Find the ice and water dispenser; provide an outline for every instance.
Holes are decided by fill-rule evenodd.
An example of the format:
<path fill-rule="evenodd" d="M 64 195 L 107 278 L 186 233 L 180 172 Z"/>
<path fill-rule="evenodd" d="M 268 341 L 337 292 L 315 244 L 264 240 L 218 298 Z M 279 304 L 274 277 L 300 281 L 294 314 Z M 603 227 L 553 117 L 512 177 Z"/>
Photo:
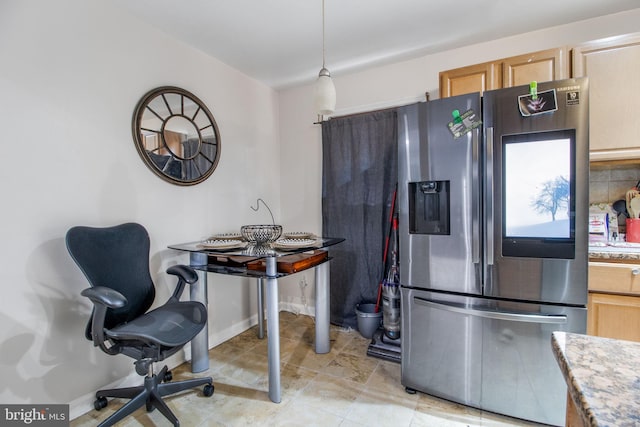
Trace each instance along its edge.
<path fill-rule="evenodd" d="M 409 232 L 413 234 L 450 235 L 450 181 L 423 181 L 409 183 Z"/>

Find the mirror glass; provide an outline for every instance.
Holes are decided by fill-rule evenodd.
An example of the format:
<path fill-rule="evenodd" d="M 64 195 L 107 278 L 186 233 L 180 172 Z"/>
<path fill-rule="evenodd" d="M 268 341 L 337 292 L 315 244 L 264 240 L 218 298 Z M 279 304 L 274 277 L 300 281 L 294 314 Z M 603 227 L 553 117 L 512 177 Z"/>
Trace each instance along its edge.
<path fill-rule="evenodd" d="M 220 155 L 220 135 L 215 121 L 210 111 L 196 96 L 185 90 L 175 87 L 161 87 L 148 92 L 140 101 L 135 109 L 132 130 L 137 150 L 146 165 L 157 175 L 166 181 L 179 185 L 193 185 L 203 181 L 211 175 L 216 168 Z"/>

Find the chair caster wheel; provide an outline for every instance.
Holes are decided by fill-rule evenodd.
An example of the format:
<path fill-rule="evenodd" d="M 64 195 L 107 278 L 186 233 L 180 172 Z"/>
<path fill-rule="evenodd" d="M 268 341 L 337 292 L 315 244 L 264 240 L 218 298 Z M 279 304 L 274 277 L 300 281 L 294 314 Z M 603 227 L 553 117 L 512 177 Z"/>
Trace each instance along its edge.
<path fill-rule="evenodd" d="M 173 378 L 172 373 L 171 371 L 167 371 L 164 376 L 163 381 L 164 382 L 170 382 Z"/>
<path fill-rule="evenodd" d="M 213 395 L 214 393 L 214 387 L 212 384 L 208 384 L 204 386 L 203 391 L 204 396 L 209 397 Z"/>
<path fill-rule="evenodd" d="M 98 397 L 94 402 L 94 408 L 99 411 L 107 407 L 108 401 L 106 397 Z"/>

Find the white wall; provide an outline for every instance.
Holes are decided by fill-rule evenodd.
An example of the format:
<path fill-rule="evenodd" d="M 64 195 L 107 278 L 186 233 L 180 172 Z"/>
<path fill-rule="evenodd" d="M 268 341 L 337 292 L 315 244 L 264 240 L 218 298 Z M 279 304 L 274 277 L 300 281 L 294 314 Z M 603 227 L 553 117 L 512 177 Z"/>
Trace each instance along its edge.
<path fill-rule="evenodd" d="M 0 403 L 72 403 L 72 417 L 91 408 L 92 393 L 98 388 L 130 378 L 132 365 L 129 359 L 105 356 L 82 337 L 90 306 L 78 293 L 88 285 L 67 254 L 63 241 L 67 228 L 79 224 L 102 226 L 131 220 L 143 223 L 150 232 L 153 276 L 158 287 L 158 301 L 170 295 L 172 284 L 162 273 L 168 265 L 188 261 L 184 255 L 166 249 L 168 244 L 200 238 L 213 232 L 236 230 L 243 224 L 268 221 L 268 213 L 249 209 L 260 196 L 270 204 L 277 221 L 290 230 L 321 232 L 321 134 L 313 111 L 311 85 L 288 89 L 279 94 L 214 59 L 184 45 L 100 0 L 2 0 L 0 7 L 0 115 L 2 167 L 0 171 L 2 300 L 0 309 Z M 639 31 L 640 10 L 445 52 L 336 78 L 339 114 L 417 101 L 427 90 L 437 97 L 438 71 L 493 59 L 623 33 Z M 129 124 L 137 100 L 150 89 L 162 85 L 178 85 L 200 97 L 214 114 L 222 136 L 222 156 L 216 172 L 203 183 L 193 187 L 179 187 L 164 182 L 148 171 L 134 148 Z M 254 286 L 245 280 L 218 275 L 209 277 L 210 341 L 214 345 L 245 329 L 255 318 Z M 304 272 L 285 279 L 280 304 L 289 310 L 313 312 L 313 273 Z"/>
<path fill-rule="evenodd" d="M 127 221 L 144 223 L 151 236 L 152 273 L 158 288 L 157 302 L 168 298 L 174 283 L 162 273 L 171 264 L 189 261 L 186 256 L 166 249 L 169 244 L 199 239 L 215 232 L 237 231 L 242 224 L 271 221 L 267 210 L 251 211 L 250 207 L 261 196 L 279 218 L 278 93 L 217 61 L 170 38 L 101 0 L 3 0 L 0 5 L 0 117 L 2 166 L 0 172 L 1 221 L 0 270 L 2 274 L 2 299 L 0 306 L 0 403 L 70 403 L 72 416 L 91 408 L 91 394 L 98 388 L 120 380 L 134 371 L 131 359 L 104 355 L 82 336 L 91 305 L 78 293 L 89 286 L 66 252 L 63 235 L 73 225 L 105 226 Z M 164 182 L 149 171 L 137 154 L 130 130 L 133 111 L 138 100 L 151 88 L 170 84 L 189 90 L 205 102 L 216 119 L 221 134 L 222 150 L 218 168 L 206 182 L 192 187 L 181 187 Z M 219 343 L 247 328 L 255 319 L 255 286 L 242 279 L 217 275 L 209 277 L 210 322 L 209 329 L 211 344 Z"/>
<path fill-rule="evenodd" d="M 425 92 L 429 92 L 432 100 L 438 98 L 439 72 L 446 70 L 545 49 L 572 45 L 601 38 L 640 31 L 640 8 L 631 11 L 478 44 L 346 75 L 338 75 L 333 72 L 337 95 L 337 108 L 335 116 L 406 104 L 425 100 Z M 322 170 L 321 131 L 320 126 L 311 124 L 317 119 L 313 109 L 313 85 L 307 85 L 280 91 L 280 148 L 283 167 L 281 175 L 281 207 L 284 220 L 298 227 L 309 228 L 315 232 L 321 232 L 321 182 Z M 300 307 L 302 299 L 299 276 L 303 276 L 310 285 L 304 288 L 306 302 L 313 307 L 314 284 L 312 275 L 305 272 L 283 280 L 281 299 L 283 306 Z M 331 71 L 331 62 L 326 65 Z"/>

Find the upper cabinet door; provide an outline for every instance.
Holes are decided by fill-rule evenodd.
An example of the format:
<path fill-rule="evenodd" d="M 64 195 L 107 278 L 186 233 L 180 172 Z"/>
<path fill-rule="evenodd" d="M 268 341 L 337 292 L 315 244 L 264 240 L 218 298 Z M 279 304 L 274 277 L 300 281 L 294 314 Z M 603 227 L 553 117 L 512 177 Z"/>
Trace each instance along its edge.
<path fill-rule="evenodd" d="M 483 93 L 485 90 L 489 90 L 528 84 L 532 81 L 542 82 L 569 78 L 569 70 L 566 48 L 556 48 L 522 55 L 445 71 L 439 73 L 440 81 L 440 97 L 442 98 L 477 92 Z"/>
<path fill-rule="evenodd" d="M 640 49 L 640 34 L 613 37 L 580 45 L 572 49 L 572 72 L 574 77 L 588 76 L 590 89 L 590 138 L 591 160 L 608 160 L 640 157 L 640 121 L 637 116 L 640 109 Z"/>
<path fill-rule="evenodd" d="M 503 78 L 502 87 L 510 87 L 522 85 L 527 85 L 533 81 L 542 82 L 564 79 L 569 77 L 569 68 L 567 58 L 567 48 L 556 48 L 508 58 L 502 60 L 502 72 Z"/>
<path fill-rule="evenodd" d="M 481 93 L 485 91 L 500 88 L 501 82 L 501 73 L 499 64 L 495 62 L 489 62 L 487 63 L 479 64 L 441 72 L 439 73 L 440 83 L 440 97 L 442 98 L 477 92 Z"/>

